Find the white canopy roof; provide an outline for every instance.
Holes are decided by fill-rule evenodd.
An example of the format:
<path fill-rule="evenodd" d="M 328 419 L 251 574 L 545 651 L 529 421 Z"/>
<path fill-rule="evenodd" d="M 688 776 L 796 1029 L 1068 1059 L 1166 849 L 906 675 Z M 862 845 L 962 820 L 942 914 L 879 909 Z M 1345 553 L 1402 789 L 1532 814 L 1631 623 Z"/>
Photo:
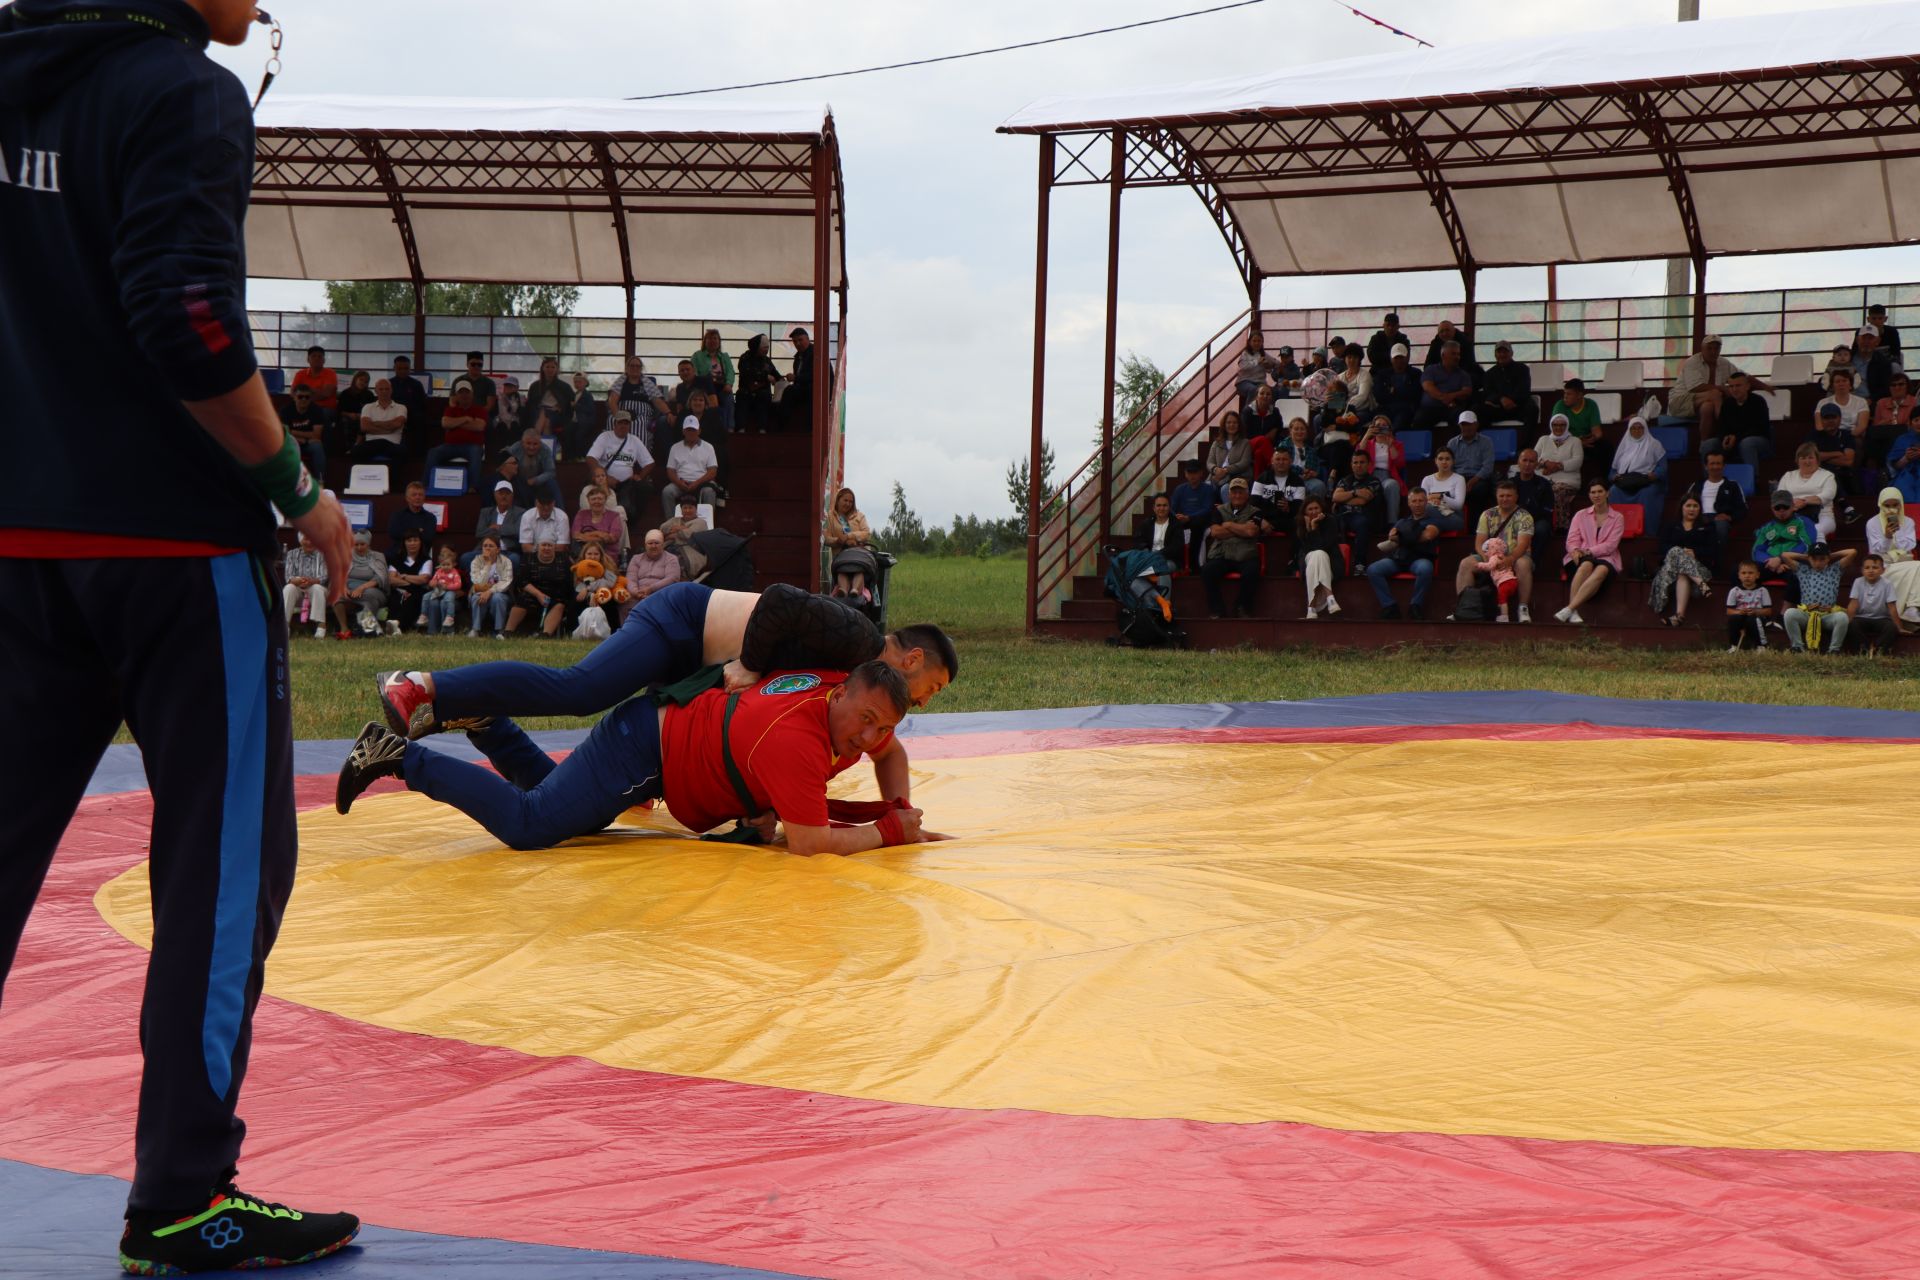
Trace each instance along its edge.
<path fill-rule="evenodd" d="M 1127 186 L 1193 184 L 1208 200 L 1249 277 L 1636 259 L 1884 245 L 1920 237 L 1920 3 L 1896 4 L 1573 33 L 1409 51 L 1238 78 L 1034 102 L 1002 125 L 1005 132 L 1068 134 L 1122 127 L 1131 137 Z"/>
<path fill-rule="evenodd" d="M 844 221 L 837 145 L 830 110 L 817 106 L 662 105 L 614 100 L 325 97 L 269 94 L 258 113 L 255 179 L 247 231 L 250 274 L 267 277 L 619 285 L 648 284 L 813 289 L 816 220 L 815 159 L 823 165 L 831 220 L 829 288 L 843 284 Z"/>

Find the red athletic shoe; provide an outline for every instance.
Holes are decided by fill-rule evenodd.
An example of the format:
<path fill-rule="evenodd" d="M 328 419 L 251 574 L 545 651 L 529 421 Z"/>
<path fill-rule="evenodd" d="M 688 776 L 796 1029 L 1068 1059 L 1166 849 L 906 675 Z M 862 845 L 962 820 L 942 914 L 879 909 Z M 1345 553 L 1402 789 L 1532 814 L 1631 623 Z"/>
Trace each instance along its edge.
<path fill-rule="evenodd" d="M 402 671 L 392 671 L 375 676 L 377 695 L 389 726 L 395 734 L 410 740 L 415 740 L 439 731 L 442 727 L 437 722 L 430 697 L 425 690 Z"/>

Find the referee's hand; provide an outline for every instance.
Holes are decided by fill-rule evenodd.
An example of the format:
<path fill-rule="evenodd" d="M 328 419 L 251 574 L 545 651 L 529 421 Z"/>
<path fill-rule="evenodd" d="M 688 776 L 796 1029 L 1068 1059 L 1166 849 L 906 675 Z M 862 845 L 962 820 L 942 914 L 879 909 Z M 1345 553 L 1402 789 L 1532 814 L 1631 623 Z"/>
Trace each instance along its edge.
<path fill-rule="evenodd" d="M 340 601 L 344 593 L 351 557 L 352 534 L 342 508 L 332 493 L 323 491 L 317 505 L 306 514 L 289 522 L 299 533 L 304 534 L 323 555 L 328 568 L 327 598 L 330 604 Z"/>

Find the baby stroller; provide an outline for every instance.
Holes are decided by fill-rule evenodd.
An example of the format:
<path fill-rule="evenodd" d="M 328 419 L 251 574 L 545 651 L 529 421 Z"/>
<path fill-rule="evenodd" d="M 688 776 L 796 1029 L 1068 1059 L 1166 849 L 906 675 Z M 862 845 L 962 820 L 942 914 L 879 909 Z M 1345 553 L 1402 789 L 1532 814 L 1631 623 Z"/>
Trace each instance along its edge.
<path fill-rule="evenodd" d="M 1187 647 L 1188 635 L 1174 625 L 1170 594 L 1175 568 L 1163 555 L 1149 550 L 1120 551 L 1109 547 L 1109 567 L 1104 584 L 1105 593 L 1118 602 L 1118 634 L 1107 639 L 1109 646 L 1129 645 L 1136 648 Z"/>
<path fill-rule="evenodd" d="M 868 618 L 884 633 L 887 628 L 890 571 L 898 559 L 892 554 L 869 547 L 845 548 L 833 557 L 828 571 L 831 578 L 847 572 L 857 574 L 865 579 L 872 599 L 866 600 L 856 593 L 840 597 L 845 603 Z"/>

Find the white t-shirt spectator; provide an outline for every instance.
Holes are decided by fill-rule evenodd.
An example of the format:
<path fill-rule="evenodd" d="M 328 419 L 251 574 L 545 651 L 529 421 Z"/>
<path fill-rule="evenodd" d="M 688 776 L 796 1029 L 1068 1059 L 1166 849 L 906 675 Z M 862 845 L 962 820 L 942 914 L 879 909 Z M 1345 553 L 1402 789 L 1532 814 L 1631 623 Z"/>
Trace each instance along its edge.
<path fill-rule="evenodd" d="M 1730 610 L 1757 610 L 1767 611 L 1771 609 L 1771 598 L 1768 589 L 1762 586 L 1756 586 L 1750 589 L 1735 584 L 1728 592 L 1725 607 Z"/>
<path fill-rule="evenodd" d="M 1431 499 L 1444 499 L 1450 512 L 1463 512 L 1466 506 L 1466 479 L 1457 472 L 1442 481 L 1437 474 L 1430 474 L 1422 479 L 1421 487 Z"/>
<path fill-rule="evenodd" d="M 588 456 L 602 465 L 613 483 L 623 483 L 631 478 L 635 471 L 651 464 L 654 460 L 637 433 L 630 431 L 623 440 L 610 430 L 601 433 L 589 449 Z"/>
<path fill-rule="evenodd" d="M 520 543 L 537 547 L 541 541 L 550 541 L 562 548 L 571 545 L 571 524 L 565 513 L 555 504 L 550 514 L 542 517 L 537 507 L 526 512 L 521 520 L 519 532 Z"/>
<path fill-rule="evenodd" d="M 364 406 L 361 411 L 361 429 L 365 440 L 369 442 L 385 442 L 400 446 L 408 415 L 406 407 L 395 400 L 383 408 L 376 400 Z"/>
<path fill-rule="evenodd" d="M 1700 494 L 1699 499 L 1703 512 L 1710 518 L 1717 510 L 1717 502 L 1720 489 L 1727 481 L 1723 480 L 1717 481 L 1709 479 L 1703 479 L 1700 483 Z"/>
<path fill-rule="evenodd" d="M 1869 583 L 1863 578 L 1857 578 L 1852 584 L 1850 598 L 1859 604 L 1855 616 L 1861 618 L 1886 618 L 1891 616 L 1890 612 L 1895 598 L 1893 583 L 1884 575 L 1877 582 Z"/>
<path fill-rule="evenodd" d="M 710 470 L 717 467 L 717 455 L 713 447 L 703 439 L 690 448 L 684 439 L 670 447 L 667 462 L 668 469 L 682 487 L 695 484 Z"/>
<path fill-rule="evenodd" d="M 1836 498 L 1837 486 L 1836 479 L 1832 472 L 1824 468 L 1817 468 L 1811 477 L 1802 477 L 1797 470 L 1789 471 L 1778 481 L 1777 488 L 1796 499 L 1815 498 L 1822 504 L 1823 511 L 1831 508 Z"/>

